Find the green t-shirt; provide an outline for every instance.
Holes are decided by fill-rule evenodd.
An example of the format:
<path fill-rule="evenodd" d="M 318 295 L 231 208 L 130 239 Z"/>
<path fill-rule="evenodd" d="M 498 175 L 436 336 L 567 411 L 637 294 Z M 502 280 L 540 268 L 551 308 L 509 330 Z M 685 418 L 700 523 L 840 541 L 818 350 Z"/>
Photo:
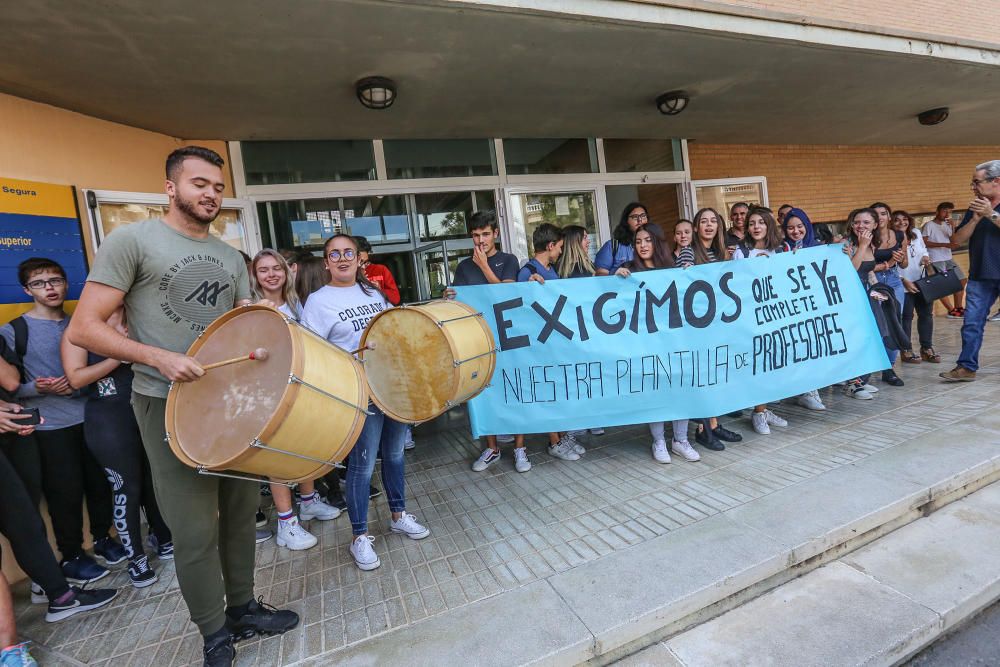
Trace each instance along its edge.
<path fill-rule="evenodd" d="M 125 303 L 130 338 L 145 344 L 184 354 L 201 332 L 218 317 L 234 308 L 236 302 L 250 298 L 250 287 L 245 262 L 238 251 L 215 237 L 194 239 L 177 232 L 159 219 L 150 219 L 116 229 L 101 245 L 87 280 L 103 284 L 126 292 Z M 133 390 L 143 396 L 167 397 L 169 383 L 155 368 L 135 363 Z"/>

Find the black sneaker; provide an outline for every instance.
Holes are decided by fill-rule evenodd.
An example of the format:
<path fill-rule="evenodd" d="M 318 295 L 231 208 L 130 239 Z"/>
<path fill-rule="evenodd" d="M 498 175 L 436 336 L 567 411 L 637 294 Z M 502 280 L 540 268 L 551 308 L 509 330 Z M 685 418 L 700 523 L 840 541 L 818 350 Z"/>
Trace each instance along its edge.
<path fill-rule="evenodd" d="M 713 434 L 720 440 L 727 442 L 739 442 L 743 439 L 741 434 L 739 433 L 725 428 L 720 425 L 713 429 L 712 430 Z"/>
<path fill-rule="evenodd" d="M 94 544 L 93 550 L 95 555 L 103 560 L 109 565 L 115 565 L 125 561 L 128 557 L 125 548 L 116 540 L 109 536 L 97 540 Z"/>
<path fill-rule="evenodd" d="M 128 564 L 128 573 L 132 583 L 135 588 L 142 588 L 155 584 L 158 578 L 154 570 L 149 566 L 147 556 L 143 555 Z"/>
<path fill-rule="evenodd" d="M 66 560 L 61 563 L 60 567 L 64 577 L 71 583 L 82 585 L 92 583 L 101 579 L 109 574 L 109 570 L 100 565 L 93 559 L 89 556 L 85 554 L 81 554 L 72 559 Z"/>
<path fill-rule="evenodd" d="M 331 493 L 324 497 L 320 497 L 322 501 L 327 504 L 338 509 L 342 512 L 347 511 L 347 504 L 345 499 L 339 490 L 335 493 Z"/>
<path fill-rule="evenodd" d="M 725 445 L 718 439 L 712 431 L 707 428 L 704 428 L 696 433 L 696 442 L 700 444 L 707 449 L 715 451 L 721 451 L 725 449 Z"/>
<path fill-rule="evenodd" d="M 256 529 L 255 542 L 256 544 L 260 544 L 269 540 L 273 537 L 273 533 L 268 529 Z"/>
<path fill-rule="evenodd" d="M 256 528 L 262 528 L 267 525 L 268 521 L 266 514 L 259 509 L 256 513 Z"/>
<path fill-rule="evenodd" d="M 892 369 L 887 371 L 883 371 L 882 376 L 882 381 L 892 386 L 899 387 L 904 386 L 904 381 L 896 375 Z"/>
<path fill-rule="evenodd" d="M 298 614 L 290 610 L 280 610 L 263 602 L 262 596 L 255 601 L 251 600 L 248 604 L 246 611 L 238 618 L 234 618 L 227 610 L 227 625 L 235 640 L 253 637 L 256 633 L 266 635 L 281 634 L 296 627 L 299 622 Z"/>
<path fill-rule="evenodd" d="M 111 602 L 118 594 L 118 589 L 93 589 L 89 590 L 72 587 L 73 596 L 68 600 L 58 604 L 50 601 L 45 618 L 46 622 L 57 622 L 79 613 L 88 611 L 102 607 Z"/>
<path fill-rule="evenodd" d="M 382 490 L 370 485 L 369 496 L 370 499 L 373 499 L 377 497 L 382 494 Z"/>
<path fill-rule="evenodd" d="M 222 633 L 219 637 L 211 638 L 206 638 L 203 650 L 203 663 L 204 667 L 231 667 L 235 661 L 235 649 L 232 636 L 228 633 Z"/>
<path fill-rule="evenodd" d="M 155 535 L 151 534 L 147 538 L 146 543 L 150 548 L 156 552 L 157 557 L 161 560 L 174 560 L 174 546 L 171 540 L 161 543 Z"/>

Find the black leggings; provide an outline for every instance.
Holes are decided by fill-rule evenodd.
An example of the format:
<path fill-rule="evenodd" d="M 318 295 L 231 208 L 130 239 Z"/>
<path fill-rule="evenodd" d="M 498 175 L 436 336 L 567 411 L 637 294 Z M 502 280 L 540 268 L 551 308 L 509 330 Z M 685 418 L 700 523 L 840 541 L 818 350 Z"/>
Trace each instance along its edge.
<path fill-rule="evenodd" d="M 904 302 L 902 316 L 902 325 L 907 334 L 911 335 L 914 310 L 917 314 L 917 326 L 920 348 L 925 349 L 933 348 L 932 338 L 933 330 L 933 304 L 925 301 L 922 295 L 906 292 Z"/>
<path fill-rule="evenodd" d="M 37 501 L 32 499 L 14 466 L 6 454 L 0 454 L 0 487 L 2 494 L 0 505 L 0 531 L 10 542 L 16 561 L 32 580 L 43 588 L 51 600 L 56 599 L 68 592 L 69 587 L 56 561 L 48 541 L 47 532 L 37 506 Z M 17 448 L 26 447 L 34 448 L 35 444 L 31 439 L 2 435 L 0 439 L 3 443 L 4 452 Z"/>
<path fill-rule="evenodd" d="M 95 541 L 108 536 L 111 523 L 111 495 L 100 466 L 88 450 L 85 441 L 83 423 L 74 426 L 46 431 L 36 431 L 34 435 L 38 443 L 41 457 L 43 490 L 48 504 L 57 546 L 64 560 L 72 559 L 82 554 L 83 501 L 86 496 L 91 535 Z"/>
<path fill-rule="evenodd" d="M 143 556 L 140 519 L 140 505 L 144 510 L 151 530 L 160 544 L 171 542 L 171 534 L 157 507 L 150 469 L 132 407 L 126 400 L 90 400 L 86 406 L 84 427 L 88 446 L 93 455 L 104 469 L 112 490 L 114 526 L 130 560 Z"/>

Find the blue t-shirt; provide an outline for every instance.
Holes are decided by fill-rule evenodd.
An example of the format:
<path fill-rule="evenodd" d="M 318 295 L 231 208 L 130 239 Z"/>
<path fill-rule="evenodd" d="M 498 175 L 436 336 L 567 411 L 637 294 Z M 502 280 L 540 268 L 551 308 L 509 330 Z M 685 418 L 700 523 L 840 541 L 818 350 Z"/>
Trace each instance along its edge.
<path fill-rule="evenodd" d="M 977 215 L 978 223 L 969 240 L 969 278 L 973 280 L 1000 280 L 1000 229 L 988 219 L 979 220 Z M 970 222 L 975 214 L 970 209 L 956 229 L 960 229 Z M 1000 213 L 1000 204 L 994 210 Z"/>
<path fill-rule="evenodd" d="M 536 259 L 532 258 L 517 274 L 517 282 L 525 282 L 529 280 L 532 274 L 536 273 L 540 275 L 543 279 L 548 280 L 559 279 L 558 273 L 552 268 L 545 267 Z"/>
<path fill-rule="evenodd" d="M 519 261 L 515 255 L 499 251 L 487 258 L 487 263 L 501 282 L 516 280 L 519 268 Z M 469 257 L 461 261 L 456 268 L 452 284 L 454 286 L 489 284 L 484 274 L 478 265 Z"/>
<path fill-rule="evenodd" d="M 601 247 L 596 256 L 594 263 L 597 268 L 607 270 L 611 275 L 621 266 L 633 260 L 634 254 L 632 245 L 613 241 L 608 241 Z M 612 250 L 613 244 L 618 246 L 612 257 Z"/>

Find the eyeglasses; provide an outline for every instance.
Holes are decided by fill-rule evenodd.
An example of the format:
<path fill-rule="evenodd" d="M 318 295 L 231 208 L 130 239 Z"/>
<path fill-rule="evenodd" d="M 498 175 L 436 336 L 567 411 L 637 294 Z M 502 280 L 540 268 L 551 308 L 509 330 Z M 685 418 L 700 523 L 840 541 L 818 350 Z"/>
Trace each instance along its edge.
<path fill-rule="evenodd" d="M 66 284 L 66 279 L 59 277 L 58 277 L 47 280 L 37 280 L 29 282 L 25 285 L 30 289 L 37 290 L 50 286 L 54 288 L 60 287 Z"/>
<path fill-rule="evenodd" d="M 639 221 L 642 220 L 648 220 L 648 216 L 645 212 L 641 214 L 630 214 L 628 217 L 629 220 Z"/>
<path fill-rule="evenodd" d="M 337 250 L 333 250 L 329 252 L 327 256 L 334 261 L 338 261 L 342 258 L 348 260 L 353 260 L 356 256 L 356 252 L 351 249 L 347 249 L 343 251 Z"/>
<path fill-rule="evenodd" d="M 1000 177 L 990 177 L 983 179 L 973 179 L 970 183 L 972 187 L 976 187 L 981 184 L 993 181 Z"/>

